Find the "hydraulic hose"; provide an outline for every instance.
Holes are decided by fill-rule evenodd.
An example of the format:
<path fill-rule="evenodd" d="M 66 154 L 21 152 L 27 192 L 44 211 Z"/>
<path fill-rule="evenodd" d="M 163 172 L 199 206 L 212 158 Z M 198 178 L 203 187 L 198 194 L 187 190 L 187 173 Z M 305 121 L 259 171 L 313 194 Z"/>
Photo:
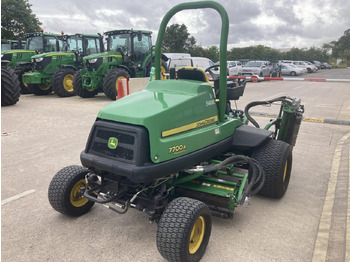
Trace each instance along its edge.
<path fill-rule="evenodd" d="M 233 164 L 249 164 L 251 175 L 249 180 L 248 185 L 242 196 L 241 203 L 242 205 L 244 202 L 246 197 L 250 197 L 254 195 L 259 192 L 263 185 L 265 181 L 265 174 L 263 169 L 259 163 L 255 159 L 242 155 L 234 155 L 227 158 L 223 161 L 221 163 L 209 165 L 202 168 L 204 173 L 216 171 L 224 168 Z"/>

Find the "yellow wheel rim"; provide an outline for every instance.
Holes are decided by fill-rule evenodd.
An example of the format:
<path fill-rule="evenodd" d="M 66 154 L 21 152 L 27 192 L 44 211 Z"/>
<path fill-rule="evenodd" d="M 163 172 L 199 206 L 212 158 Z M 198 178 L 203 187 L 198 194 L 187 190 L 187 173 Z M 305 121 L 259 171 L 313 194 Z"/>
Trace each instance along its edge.
<path fill-rule="evenodd" d="M 43 85 L 38 85 L 38 86 L 40 89 L 45 91 L 50 89 L 51 86 L 50 85 L 46 85 L 42 84 Z"/>
<path fill-rule="evenodd" d="M 65 90 L 69 92 L 73 92 L 74 91 L 73 86 L 73 81 L 74 75 L 70 74 L 68 74 L 64 77 L 63 82 L 63 86 Z"/>
<path fill-rule="evenodd" d="M 71 204 L 75 207 L 81 207 L 85 205 L 88 201 L 89 200 L 83 197 L 82 198 L 80 191 L 81 187 L 87 187 L 87 185 L 85 181 L 85 179 L 82 179 L 78 181 L 73 187 L 70 194 L 70 200 Z"/>
<path fill-rule="evenodd" d="M 87 91 L 91 92 L 95 90 L 94 88 L 86 88 Z"/>
<path fill-rule="evenodd" d="M 118 91 L 118 80 L 121 79 L 127 79 L 123 76 L 119 76 L 116 81 L 116 82 L 115 86 L 117 91 Z"/>
<path fill-rule="evenodd" d="M 189 253 L 192 254 L 196 253 L 201 245 L 202 243 L 205 231 L 205 221 L 203 217 L 201 216 L 200 216 L 195 223 L 192 230 L 190 238 L 189 249 Z"/>
<path fill-rule="evenodd" d="M 284 183 L 285 181 L 287 172 L 288 162 L 289 161 L 286 161 L 284 169 L 283 180 Z"/>

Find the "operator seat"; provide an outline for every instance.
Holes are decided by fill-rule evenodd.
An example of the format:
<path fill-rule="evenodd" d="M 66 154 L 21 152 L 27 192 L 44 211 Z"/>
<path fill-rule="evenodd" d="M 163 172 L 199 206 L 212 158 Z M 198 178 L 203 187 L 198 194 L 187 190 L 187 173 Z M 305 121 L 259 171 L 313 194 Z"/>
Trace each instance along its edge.
<path fill-rule="evenodd" d="M 205 73 L 202 69 L 198 68 L 190 67 L 181 67 L 177 72 L 177 79 L 195 80 L 198 81 L 206 82 L 210 84 L 207 77 Z"/>

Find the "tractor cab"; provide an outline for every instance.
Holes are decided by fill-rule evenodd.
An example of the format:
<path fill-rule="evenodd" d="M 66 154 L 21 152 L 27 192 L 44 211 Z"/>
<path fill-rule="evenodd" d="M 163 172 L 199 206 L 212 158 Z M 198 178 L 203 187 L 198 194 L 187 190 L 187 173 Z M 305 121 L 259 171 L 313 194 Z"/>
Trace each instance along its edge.
<path fill-rule="evenodd" d="M 139 30 L 115 30 L 104 33 L 107 37 L 107 51 L 116 51 L 121 53 L 125 61 L 131 60 L 135 63 L 137 63 L 141 66 L 142 63 L 146 57 L 150 52 L 152 48 L 151 31 Z"/>
<path fill-rule="evenodd" d="M 25 34 L 26 44 L 28 50 L 35 50 L 37 54 L 38 53 L 56 52 L 62 50 L 63 48 L 63 34 L 57 34 L 45 33 L 41 32 L 39 33 L 31 33 Z"/>
<path fill-rule="evenodd" d="M 100 34 L 96 35 L 88 34 L 74 34 L 76 35 L 72 35 L 66 36 L 65 43 L 65 49 L 69 52 L 73 52 L 75 53 L 77 57 L 77 61 L 83 62 L 82 61 L 82 57 L 93 54 L 99 53 L 104 51 L 103 38 Z"/>

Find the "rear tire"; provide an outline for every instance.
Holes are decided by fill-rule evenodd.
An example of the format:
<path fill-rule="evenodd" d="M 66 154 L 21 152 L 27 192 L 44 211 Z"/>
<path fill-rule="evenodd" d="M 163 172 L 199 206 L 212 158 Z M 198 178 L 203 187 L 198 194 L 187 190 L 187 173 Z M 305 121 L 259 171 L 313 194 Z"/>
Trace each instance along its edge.
<path fill-rule="evenodd" d="M 118 94 L 117 90 L 118 82 L 119 79 L 125 79 L 131 75 L 124 69 L 120 68 L 114 68 L 107 72 L 107 73 L 103 79 L 103 90 L 106 96 L 112 100 L 116 100 L 117 94 Z"/>
<path fill-rule="evenodd" d="M 65 215 L 75 217 L 80 216 L 86 213 L 91 209 L 95 202 L 89 200 L 85 198 L 80 195 L 80 187 L 87 187 L 85 180 L 85 176 L 88 172 L 88 169 L 76 165 L 68 166 L 60 170 L 53 178 L 49 186 L 48 193 L 49 202 L 54 209 L 59 212 Z"/>
<path fill-rule="evenodd" d="M 22 78 L 23 74 L 27 73 L 28 72 L 32 71 L 32 66 L 28 64 L 24 64 L 26 65 L 21 65 L 15 68 L 15 73 L 17 74 L 18 78 L 18 79 L 20 83 L 21 94 L 31 94 L 31 89 L 30 91 L 29 85 L 24 83 Z"/>
<path fill-rule="evenodd" d="M 75 73 L 73 81 L 73 87 L 76 94 L 83 98 L 91 98 L 97 95 L 98 94 L 98 90 L 96 89 L 91 89 L 83 88 L 82 83 L 82 79 L 80 71 L 79 70 Z"/>
<path fill-rule="evenodd" d="M 207 205 L 200 201 L 193 199 L 184 197 L 180 197 L 173 200 L 168 206 L 162 215 L 158 224 L 157 237 L 157 248 L 161 255 L 168 261 L 181 262 L 189 262 L 199 261 L 203 256 L 209 240 L 211 232 L 211 214 Z"/>
<path fill-rule="evenodd" d="M 291 76 L 296 76 L 296 72 L 293 71 L 291 72 L 290 73 Z"/>
<path fill-rule="evenodd" d="M 7 106 L 16 104 L 19 100 L 20 94 L 20 84 L 17 76 L 12 68 L 5 65 L 4 65 L 2 66 L 1 67 L 1 106 Z"/>
<path fill-rule="evenodd" d="M 288 144 L 284 142 L 279 140 L 270 139 L 262 145 L 253 152 L 252 157 L 258 161 L 263 168 L 265 175 L 265 182 L 259 193 L 261 195 L 274 198 L 280 198 L 284 195 L 287 190 L 289 184 L 291 172 L 292 164 L 292 147 Z"/>
<path fill-rule="evenodd" d="M 54 74 L 52 78 L 52 86 L 55 93 L 57 95 L 61 97 L 65 97 L 74 96 L 75 94 L 73 86 L 73 81 L 76 70 L 75 69 L 66 67 L 67 68 L 62 68 L 57 70 Z"/>

